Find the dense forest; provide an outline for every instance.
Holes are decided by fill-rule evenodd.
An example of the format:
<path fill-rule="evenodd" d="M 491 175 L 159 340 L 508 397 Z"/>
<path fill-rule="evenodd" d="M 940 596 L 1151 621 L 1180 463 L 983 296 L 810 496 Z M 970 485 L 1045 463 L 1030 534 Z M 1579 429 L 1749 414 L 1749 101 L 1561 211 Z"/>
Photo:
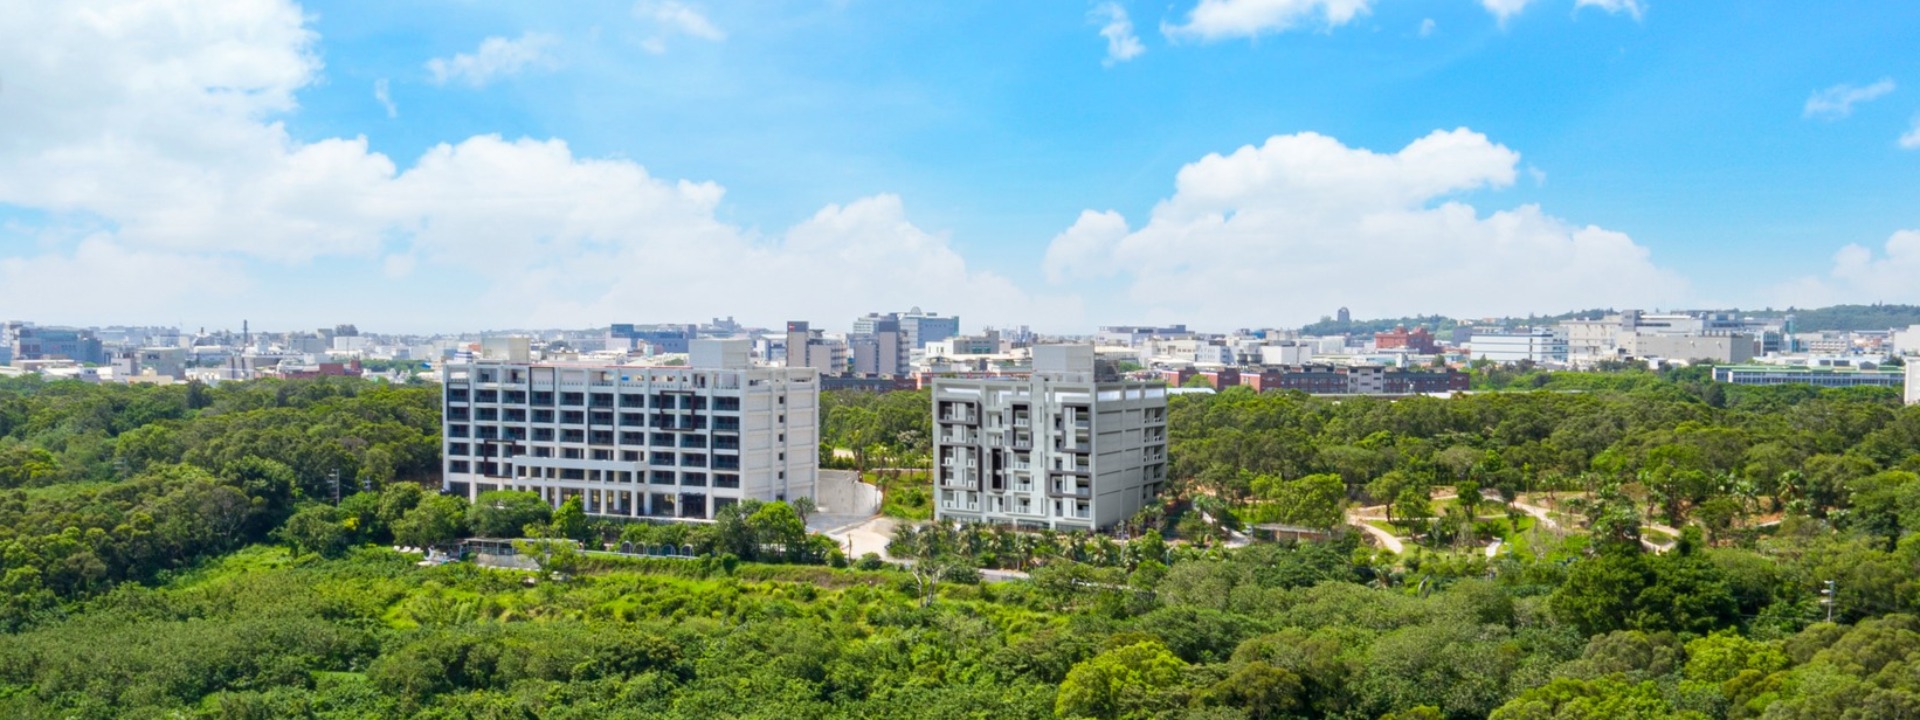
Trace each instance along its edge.
<path fill-rule="evenodd" d="M 336 379 L 163 387 L 0 381 L 0 716 L 27 718 L 1089 717 L 1094 718 L 1920 718 L 1920 413 L 1889 391 L 1726 387 L 1685 371 L 1502 375 L 1503 392 L 1395 401 L 1231 392 L 1174 398 L 1169 420 L 1176 490 L 1126 528 L 1131 540 L 927 526 L 902 531 L 888 550 L 911 566 L 843 556 L 803 531 L 804 506 L 747 504 L 712 526 L 604 525 L 513 493 L 472 504 L 430 492 L 437 461 L 437 389 Z M 822 436 L 870 469 L 925 463 L 924 394 L 830 395 Z M 429 545 L 468 535 L 525 536 L 546 570 L 538 575 L 455 564 L 425 567 L 387 545 Z M 1378 510 L 1409 547 L 1394 554 L 1347 530 L 1316 542 L 1245 542 L 1257 522 L 1329 526 Z M 557 539 L 694 546 L 693 558 L 638 558 L 574 550 Z M 1024 569 L 1025 579 L 984 583 L 978 567 Z"/>

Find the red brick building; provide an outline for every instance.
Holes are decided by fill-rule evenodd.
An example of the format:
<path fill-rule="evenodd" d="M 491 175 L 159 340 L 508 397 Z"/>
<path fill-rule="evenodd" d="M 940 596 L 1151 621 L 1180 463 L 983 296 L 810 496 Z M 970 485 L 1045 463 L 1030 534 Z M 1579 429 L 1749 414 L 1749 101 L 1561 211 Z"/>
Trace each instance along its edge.
<path fill-rule="evenodd" d="M 1417 327 L 1410 331 L 1404 326 L 1396 326 L 1394 331 L 1375 333 L 1375 348 L 1381 350 L 1404 349 L 1421 354 L 1436 354 L 1441 350 L 1433 335 L 1425 327 Z"/>

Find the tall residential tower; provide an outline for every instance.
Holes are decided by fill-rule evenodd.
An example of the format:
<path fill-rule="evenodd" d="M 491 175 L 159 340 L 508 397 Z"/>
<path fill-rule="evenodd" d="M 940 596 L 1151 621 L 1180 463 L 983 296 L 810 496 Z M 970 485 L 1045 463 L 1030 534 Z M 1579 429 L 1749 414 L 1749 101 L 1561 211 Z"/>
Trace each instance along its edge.
<path fill-rule="evenodd" d="M 1033 347 L 1033 374 L 1027 378 L 962 379 L 936 378 L 931 393 L 935 424 L 935 514 L 940 519 L 1063 529 L 1105 529 L 1129 519 L 1161 492 L 1167 474 L 1166 435 L 1167 395 L 1163 382 L 1122 382 L 1111 369 L 1096 361 L 1092 345 L 1052 345 Z"/>

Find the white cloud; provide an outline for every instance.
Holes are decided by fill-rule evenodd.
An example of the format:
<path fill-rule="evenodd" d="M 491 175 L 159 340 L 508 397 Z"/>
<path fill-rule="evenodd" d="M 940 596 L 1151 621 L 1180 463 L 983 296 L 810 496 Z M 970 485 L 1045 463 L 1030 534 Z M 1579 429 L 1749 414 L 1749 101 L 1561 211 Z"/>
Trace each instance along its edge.
<path fill-rule="evenodd" d="M 1345 146 L 1335 139 L 1311 133 L 1271 137 L 1264 145 L 1203 158 L 1179 170 L 1174 194 L 1158 203 L 1143 225 L 1132 230 L 1118 213 L 1085 213 L 1049 246 L 1044 269 L 1053 282 L 1118 275 L 1128 282 L 1127 296 L 1133 307 L 1095 321 L 1132 317 L 1155 321 L 1202 317 L 1223 326 L 1257 326 L 1309 321 L 1331 306 L 1356 305 L 1374 308 L 1379 315 L 1432 311 L 1470 316 L 1520 311 L 1615 305 L 1657 307 L 1679 300 L 1685 289 L 1679 277 L 1652 264 L 1647 250 L 1619 232 L 1565 222 L 1530 204 L 1485 215 L 1452 197 L 1463 192 L 1508 187 L 1516 180 L 1519 155 L 1477 133 L 1462 129 L 1434 132 L 1389 155 Z"/>
<path fill-rule="evenodd" d="M 1920 116 L 1916 116 L 1912 121 L 1910 129 L 1899 137 L 1898 143 L 1901 148 L 1911 150 L 1920 149 Z"/>
<path fill-rule="evenodd" d="M 1811 118 L 1836 119 L 1844 118 L 1852 114 L 1853 106 L 1859 103 L 1868 102 L 1893 92 L 1897 88 L 1892 78 L 1883 78 L 1871 84 L 1862 86 L 1843 83 L 1812 93 L 1806 101 L 1803 110 L 1803 117 Z"/>
<path fill-rule="evenodd" d="M 1265 33 L 1286 31 L 1317 17 L 1329 28 L 1346 24 L 1369 11 L 1371 0 L 1201 0 L 1187 14 L 1185 22 L 1178 25 L 1162 25 L 1162 32 L 1171 38 L 1192 38 L 1209 41 L 1235 37 L 1254 37 Z"/>
<path fill-rule="evenodd" d="M 633 16 L 651 27 L 655 34 L 642 41 L 643 48 L 657 55 L 666 51 L 666 40 L 677 35 L 715 42 L 724 41 L 727 35 L 696 7 L 676 0 L 639 0 L 632 9 Z"/>
<path fill-rule="evenodd" d="M 1521 13 L 1533 0 L 1480 0 L 1481 5 L 1489 12 L 1495 16 L 1498 22 L 1503 25 L 1508 19 Z"/>
<path fill-rule="evenodd" d="M 69 251 L 58 245 L 56 251 L 34 256 L 0 257 L 0 307 L 31 312 L 42 309 L 53 310 L 76 322 L 103 323 L 137 312 L 148 318 L 165 318 L 167 313 L 185 313 L 195 306 L 232 299 L 255 288 L 240 264 L 227 259 L 131 249 L 103 234 L 80 238 Z"/>
<path fill-rule="evenodd" d="M 1805 276 L 1776 287 L 1773 295 L 1781 305 L 1805 307 L 1844 303 L 1907 302 L 1920 301 L 1920 230 L 1899 230 L 1888 237 L 1880 256 L 1861 244 L 1848 244 L 1835 254 L 1832 267 L 1825 276 Z"/>
<path fill-rule="evenodd" d="M 376 100 L 384 109 L 388 118 L 397 118 L 397 107 L 391 98 L 389 80 L 385 78 L 379 78 L 374 85 L 374 96 Z"/>
<path fill-rule="evenodd" d="M 1130 60 L 1144 53 L 1146 49 L 1134 31 L 1134 27 L 1126 10 L 1116 2 L 1108 2 L 1097 6 L 1092 13 L 1096 21 L 1105 23 L 1098 33 L 1107 40 L 1107 53 L 1102 65 L 1110 66 Z"/>
<path fill-rule="evenodd" d="M 1426 18 L 1421 23 L 1418 30 L 1418 35 L 1423 38 L 1431 36 L 1435 31 L 1437 26 L 1435 21 L 1431 18 Z"/>
<path fill-rule="evenodd" d="M 1612 14 L 1627 13 L 1637 21 L 1643 19 L 1646 5 L 1640 0 L 1576 0 L 1576 9 L 1584 7 L 1594 7 Z"/>
<path fill-rule="evenodd" d="M 1076 298 L 1029 295 L 1005 278 L 970 266 L 945 237 L 912 224 L 899 197 L 878 195 L 828 207 L 783 232 L 764 234 L 719 218 L 720 185 L 656 178 L 634 161 L 576 157 L 566 143 L 481 136 L 433 147 L 405 168 L 369 148 L 364 138 L 293 139 L 274 118 L 295 109 L 294 93 L 315 80 L 319 67 L 301 9 L 286 0 L 46 3 L 0 0 L 0 68 L 9 68 L 0 117 L 0 204 L 43 210 L 52 221 L 91 229 L 0 249 L 0 308 L 39 321 L 171 321 L 247 307 L 257 323 L 270 316 L 290 326 L 370 317 L 393 330 L 545 325 L 576 327 L 619 320 L 693 318 L 730 314 L 768 325 L 792 317 L 831 321 L 886 307 L 920 305 L 962 314 L 971 323 L 1020 321 L 1071 327 L 1079 322 Z M 350 279 L 361 292 L 337 293 L 322 301 L 248 278 L 297 275 L 325 258 L 330 278 Z"/>
<path fill-rule="evenodd" d="M 555 61 L 547 51 L 558 42 L 555 36 L 529 31 L 516 39 L 500 37 L 487 37 L 473 53 L 459 53 L 449 58 L 434 58 L 425 63 L 434 83 L 443 85 L 449 82 L 459 82 L 475 88 L 483 87 L 498 78 L 516 75 L 530 67 L 551 67 Z"/>

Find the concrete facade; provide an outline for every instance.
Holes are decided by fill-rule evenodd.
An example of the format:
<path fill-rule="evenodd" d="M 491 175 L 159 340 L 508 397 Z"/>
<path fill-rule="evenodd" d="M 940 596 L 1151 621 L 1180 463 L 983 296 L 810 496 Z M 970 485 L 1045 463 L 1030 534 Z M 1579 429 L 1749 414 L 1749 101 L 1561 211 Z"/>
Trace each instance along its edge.
<path fill-rule="evenodd" d="M 501 489 L 534 491 L 556 507 L 570 497 L 582 497 L 589 515 L 709 519 L 718 508 L 744 499 L 787 500 L 813 495 L 818 469 L 818 377 L 812 369 L 751 368 L 746 340 L 695 340 L 690 343 L 690 366 L 674 367 L 484 361 L 448 365 L 443 371 L 443 489 L 472 499 L 482 492 Z"/>
<path fill-rule="evenodd" d="M 1904 389 L 1904 396 L 1905 404 L 1910 405 L 1920 404 L 1920 363 L 1910 363 L 1905 366 Z"/>
<path fill-rule="evenodd" d="M 1513 363 L 1529 361 L 1539 364 L 1567 362 L 1568 358 L 1568 342 L 1566 337 L 1550 330 L 1541 329 L 1530 332 L 1512 333 L 1474 333 L 1468 342 L 1470 358 L 1484 359 L 1497 363 Z"/>
<path fill-rule="evenodd" d="M 1753 335 L 1738 333 L 1711 335 L 1672 335 L 1629 332 L 1622 335 L 1620 344 L 1627 355 L 1639 358 L 1662 358 L 1672 360 L 1704 360 L 1717 363 L 1744 363 L 1753 359 L 1758 346 Z"/>
<path fill-rule="evenodd" d="M 933 382 L 932 400 L 935 423 L 935 510 L 936 518 L 1040 528 L 1099 530 L 1128 520 L 1159 493 L 1167 477 L 1166 432 L 1167 391 L 1160 382 L 1122 382 L 1095 362 L 1091 345 L 1036 346 L 1031 377 L 983 379 L 939 378 Z"/>

